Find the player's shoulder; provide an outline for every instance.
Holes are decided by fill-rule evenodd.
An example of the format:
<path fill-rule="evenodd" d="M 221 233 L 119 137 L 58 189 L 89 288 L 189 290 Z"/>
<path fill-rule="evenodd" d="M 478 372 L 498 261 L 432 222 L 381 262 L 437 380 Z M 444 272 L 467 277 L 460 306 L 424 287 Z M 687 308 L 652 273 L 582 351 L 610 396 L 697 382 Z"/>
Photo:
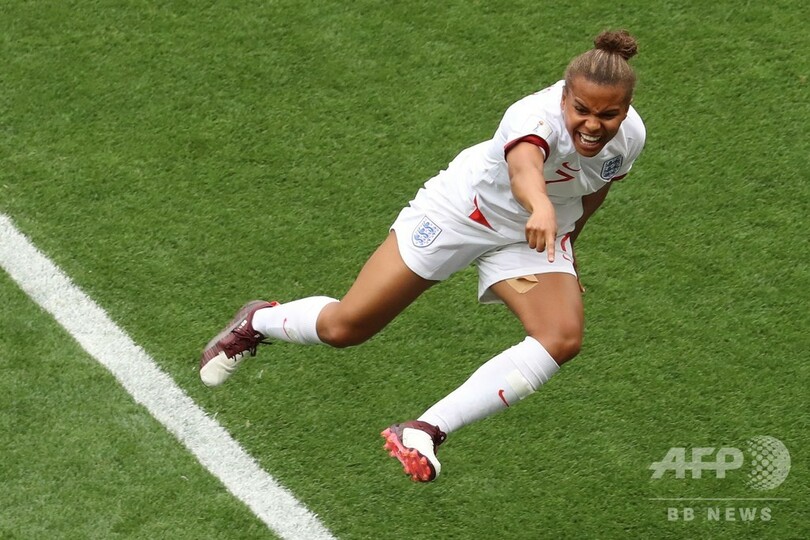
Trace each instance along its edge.
<path fill-rule="evenodd" d="M 643 142 L 646 137 L 646 128 L 642 118 L 635 108 L 631 105 L 629 108 L 627 116 L 623 122 L 622 127 L 625 131 L 628 137 L 633 138 L 637 138 Z"/>
<path fill-rule="evenodd" d="M 510 124 L 517 124 L 521 125 L 530 120 L 536 123 L 540 119 L 556 130 L 561 121 L 562 115 L 560 104 L 562 93 L 562 81 L 556 84 L 525 96 L 512 104 L 504 114 L 504 121 Z"/>

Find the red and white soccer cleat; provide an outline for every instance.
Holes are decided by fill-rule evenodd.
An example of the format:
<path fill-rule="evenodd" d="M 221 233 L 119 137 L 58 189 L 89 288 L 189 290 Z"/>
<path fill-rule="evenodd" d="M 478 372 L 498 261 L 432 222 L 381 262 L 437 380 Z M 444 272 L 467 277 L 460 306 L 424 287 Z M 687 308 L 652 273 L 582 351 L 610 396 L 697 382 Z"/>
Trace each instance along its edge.
<path fill-rule="evenodd" d="M 216 336 L 207 344 L 201 356 L 199 372 L 202 382 L 207 386 L 212 387 L 220 385 L 234 372 L 247 355 L 255 356 L 258 344 L 268 344 L 264 336 L 253 329 L 252 322 L 255 312 L 260 309 L 277 306 L 279 303 L 254 300 L 244 305 L 237 313 L 231 322 Z"/>
<path fill-rule="evenodd" d="M 437 449 L 446 439 L 446 434 L 437 427 L 429 423 L 417 420 L 392 425 L 380 434 L 387 440 L 383 447 L 393 457 L 397 458 L 402 463 L 405 473 L 410 476 L 413 481 L 426 482 L 432 481 L 440 474 L 441 466 L 436 456 Z"/>

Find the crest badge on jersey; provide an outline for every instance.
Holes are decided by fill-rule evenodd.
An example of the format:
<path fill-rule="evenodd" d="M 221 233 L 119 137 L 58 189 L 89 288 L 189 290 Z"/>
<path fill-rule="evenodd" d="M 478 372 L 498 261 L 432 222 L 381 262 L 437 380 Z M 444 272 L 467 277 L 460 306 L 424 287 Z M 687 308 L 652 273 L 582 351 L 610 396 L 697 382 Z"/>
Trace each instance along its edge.
<path fill-rule="evenodd" d="M 439 235 L 443 230 L 433 222 L 426 216 L 425 216 L 413 231 L 412 238 L 413 244 L 417 247 L 425 247 L 430 245 Z"/>
<path fill-rule="evenodd" d="M 620 169 L 623 162 L 623 155 L 618 155 L 604 162 L 601 172 L 601 178 L 604 180 L 611 180 L 616 174 Z"/>

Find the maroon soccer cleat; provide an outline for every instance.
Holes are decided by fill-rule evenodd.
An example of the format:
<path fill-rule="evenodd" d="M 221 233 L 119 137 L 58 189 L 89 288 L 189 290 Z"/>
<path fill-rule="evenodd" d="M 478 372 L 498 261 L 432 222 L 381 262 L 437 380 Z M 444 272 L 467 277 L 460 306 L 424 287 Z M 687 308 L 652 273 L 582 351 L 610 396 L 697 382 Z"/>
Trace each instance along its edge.
<path fill-rule="evenodd" d="M 201 380 L 206 386 L 213 387 L 222 384 L 238 367 L 247 355 L 255 356 L 258 344 L 268 344 L 263 335 L 254 330 L 252 324 L 253 316 L 257 310 L 276 306 L 279 303 L 254 300 L 244 305 L 237 313 L 229 325 L 225 328 L 207 344 L 202 354 L 199 371 Z"/>
<path fill-rule="evenodd" d="M 387 440 L 383 447 L 393 457 L 397 458 L 402 463 L 405 473 L 410 476 L 413 481 L 424 482 L 432 481 L 440 474 L 441 466 L 436 456 L 437 449 L 446 439 L 446 434 L 437 427 L 426 422 L 416 420 L 392 425 L 380 434 Z"/>

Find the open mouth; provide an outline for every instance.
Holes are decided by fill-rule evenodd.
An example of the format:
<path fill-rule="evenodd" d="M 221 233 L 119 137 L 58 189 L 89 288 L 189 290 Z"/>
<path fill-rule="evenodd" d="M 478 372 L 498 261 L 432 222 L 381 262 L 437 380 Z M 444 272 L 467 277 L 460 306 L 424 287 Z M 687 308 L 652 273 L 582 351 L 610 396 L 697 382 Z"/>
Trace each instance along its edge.
<path fill-rule="evenodd" d="M 597 136 L 588 135 L 579 131 L 578 134 L 581 142 L 584 146 L 591 147 L 595 147 L 599 145 L 601 137 Z"/>

